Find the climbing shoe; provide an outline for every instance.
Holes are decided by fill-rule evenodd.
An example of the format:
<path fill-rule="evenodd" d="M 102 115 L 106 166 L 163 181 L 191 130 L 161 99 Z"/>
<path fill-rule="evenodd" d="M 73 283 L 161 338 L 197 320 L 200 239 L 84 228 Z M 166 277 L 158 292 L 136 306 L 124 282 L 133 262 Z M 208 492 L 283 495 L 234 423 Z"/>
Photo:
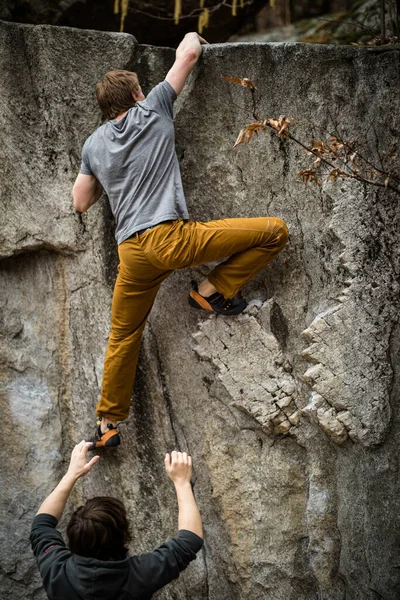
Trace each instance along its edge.
<path fill-rule="evenodd" d="M 114 447 L 120 445 L 120 437 L 118 429 L 110 423 L 106 425 L 108 429 L 104 434 L 101 430 L 101 420 L 97 420 L 97 428 L 94 437 L 89 440 L 93 445 L 88 450 L 94 450 L 95 448 L 106 447 Z"/>
<path fill-rule="evenodd" d="M 188 302 L 191 307 L 199 309 L 201 308 L 221 315 L 230 316 L 236 315 L 242 312 L 247 307 L 247 302 L 239 295 L 237 295 L 233 298 L 229 299 L 225 299 L 223 295 L 218 292 L 216 292 L 209 296 L 205 297 L 199 294 L 197 284 L 192 281 L 193 288 L 188 297 Z"/>

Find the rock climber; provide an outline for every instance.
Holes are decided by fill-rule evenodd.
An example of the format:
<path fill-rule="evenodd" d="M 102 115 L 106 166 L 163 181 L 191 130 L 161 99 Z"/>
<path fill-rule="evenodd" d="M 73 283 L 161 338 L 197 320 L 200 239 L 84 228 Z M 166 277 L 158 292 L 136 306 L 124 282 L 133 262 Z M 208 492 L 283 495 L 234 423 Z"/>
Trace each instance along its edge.
<path fill-rule="evenodd" d="M 160 285 L 174 270 L 228 258 L 209 272 L 207 279 L 190 291 L 188 299 L 190 306 L 226 316 L 238 315 L 247 305 L 238 291 L 246 284 L 284 248 L 288 238 L 288 230 L 283 220 L 274 217 L 225 219 L 206 222 L 197 222 L 189 220 L 174 143 L 173 104 L 202 53 L 202 44 L 208 43 L 196 33 L 188 33 L 177 47 L 175 61 L 164 80 L 153 88 L 145 98 L 135 73 L 122 70 L 108 72 L 96 87 L 97 100 L 106 121 L 86 141 L 83 147 L 81 169 L 73 188 L 74 208 L 83 213 L 106 192 L 116 223 L 116 237 L 120 262 L 112 303 L 111 329 L 105 360 L 101 395 L 96 408 L 98 423 L 92 447 L 116 446 L 121 442 L 117 424 L 128 417 L 142 333 Z"/>
<path fill-rule="evenodd" d="M 178 534 L 158 547 L 154 551 L 132 556 L 128 556 L 127 545 L 131 538 L 125 506 L 119 499 L 111 497 L 95 497 L 88 500 L 73 513 L 67 527 L 68 547 L 56 526 L 62 515 L 69 495 L 77 480 L 88 473 L 100 457 L 96 455 L 87 463 L 86 456 L 91 443 L 83 441 L 74 447 L 67 472 L 58 485 L 42 504 L 32 523 L 30 540 L 47 596 L 59 600 L 88 600 L 97 596 L 105 600 L 117 600 L 150 599 L 155 592 L 176 578 L 196 556 L 203 544 L 202 520 L 192 490 L 190 481 L 192 469 L 191 457 L 184 453 L 174 451 L 165 457 L 165 470 L 174 484 L 178 503 Z"/>

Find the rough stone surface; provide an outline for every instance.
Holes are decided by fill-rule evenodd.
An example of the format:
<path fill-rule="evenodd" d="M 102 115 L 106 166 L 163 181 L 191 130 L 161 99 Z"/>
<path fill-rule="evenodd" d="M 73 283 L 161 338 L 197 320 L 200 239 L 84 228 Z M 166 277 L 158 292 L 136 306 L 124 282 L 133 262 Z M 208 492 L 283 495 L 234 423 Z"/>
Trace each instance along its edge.
<path fill-rule="evenodd" d="M 286 219 L 291 239 L 285 250 L 245 291 L 251 305 L 241 317 L 226 319 L 191 310 L 185 301 L 191 278 L 201 278 L 209 267 L 176 272 L 163 284 L 146 328 L 130 418 L 121 426 L 123 444 L 114 453 L 102 454 L 102 461 L 74 491 L 68 512 L 89 495 L 114 494 L 126 501 L 134 533 L 132 552 L 144 551 L 176 531 L 176 509 L 173 491 L 163 472 L 163 453 L 176 447 L 190 451 L 195 462 L 194 489 L 205 522 L 206 544 L 196 563 L 158 597 L 168 600 L 320 600 L 396 600 L 400 586 L 398 549 L 400 500 L 398 459 L 399 431 L 399 234 L 398 199 L 390 193 L 352 183 L 324 183 L 323 188 L 304 187 L 295 174 L 307 161 L 302 152 L 273 135 L 262 136 L 235 151 L 231 149 L 237 133 L 252 117 L 236 107 L 247 102 L 246 90 L 222 81 L 220 75 L 244 76 L 256 81 L 261 97 L 258 111 L 267 118 L 284 114 L 300 121 L 297 134 L 330 129 L 332 116 L 340 119 L 341 135 L 373 139 L 371 123 L 379 134 L 380 151 L 396 133 L 400 116 L 399 50 L 284 44 L 249 44 L 208 46 L 176 105 L 176 140 L 191 217 L 202 220 L 268 214 Z M 174 51 L 137 45 L 129 35 L 4 23 L 0 26 L 0 87 L 1 253 L 0 355 L 1 417 L 4 433 L 0 466 L 2 493 L 0 536 L 1 596 L 24 600 L 45 599 L 27 541 L 30 523 L 36 509 L 64 471 L 71 447 L 91 430 L 102 374 L 117 256 L 106 198 L 79 218 L 72 209 L 70 191 L 78 170 L 82 142 L 100 122 L 93 93 L 94 83 L 110 68 L 136 68 L 146 92 L 163 77 L 174 59 Z"/>
<path fill-rule="evenodd" d="M 291 373 L 292 367 L 283 354 L 279 343 L 264 320 L 271 312 L 270 303 L 266 302 L 259 307 L 259 303 L 253 301 L 242 315 L 235 320 L 225 319 L 218 319 L 213 315 L 199 326 L 199 331 L 192 335 L 197 343 L 195 349 L 199 356 L 210 360 L 218 369 L 218 377 L 232 399 L 232 406 L 252 416 L 267 433 L 287 433 L 299 423 L 300 415 L 296 401 L 299 395 L 298 384 Z M 264 322 L 259 322 L 256 318 L 260 309 L 263 313 Z"/>

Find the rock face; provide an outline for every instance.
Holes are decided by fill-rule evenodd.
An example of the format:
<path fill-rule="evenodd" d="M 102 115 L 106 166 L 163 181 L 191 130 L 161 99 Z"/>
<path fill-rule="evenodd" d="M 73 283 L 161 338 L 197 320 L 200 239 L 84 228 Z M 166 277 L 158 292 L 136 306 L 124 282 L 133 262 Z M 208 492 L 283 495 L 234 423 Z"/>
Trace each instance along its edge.
<path fill-rule="evenodd" d="M 232 145 L 239 130 L 252 119 L 236 107 L 247 102 L 246 89 L 221 81 L 221 75 L 247 77 L 256 82 L 261 96 L 258 111 L 264 118 L 286 114 L 299 121 L 298 132 L 330 131 L 335 117 L 344 136 L 373 140 L 376 129 L 381 151 L 395 134 L 400 114 L 399 50 L 281 44 L 208 46 L 176 105 L 176 142 L 191 216 L 200 220 L 269 214 L 286 219 L 291 239 L 284 252 L 245 290 L 251 304 L 242 316 L 226 320 L 191 310 L 185 301 L 191 279 L 207 274 L 207 266 L 174 273 L 162 286 L 145 333 L 130 419 L 121 426 L 123 444 L 115 452 L 103 454 L 100 464 L 75 489 L 68 511 L 88 496 L 108 494 L 122 498 L 127 505 L 134 533 L 132 553 L 149 549 L 176 531 L 176 509 L 173 491 L 163 472 L 163 454 L 176 447 L 190 451 L 195 465 L 195 492 L 205 522 L 205 548 L 190 569 L 158 596 L 167 600 L 267 600 L 396 600 L 400 587 L 398 544 L 400 501 L 398 460 L 399 426 L 399 221 L 396 195 L 353 182 L 325 183 L 322 188 L 303 187 L 296 174 L 308 159 L 295 147 L 273 135 L 265 135 L 234 151 Z M 64 472 L 72 446 L 90 432 L 101 381 L 117 255 L 106 198 L 80 217 L 71 208 L 71 187 L 78 171 L 82 143 L 100 122 L 93 91 L 95 82 L 110 68 L 136 69 L 146 92 L 163 77 L 174 59 L 174 50 L 139 46 L 129 35 L 2 23 L 0 30 L 1 63 L 0 114 L 3 142 L 0 147 L 1 191 L 1 417 L 4 433 L 1 448 L 1 595 L 26 600 L 45 599 L 28 543 L 29 525 L 40 503 Z"/>

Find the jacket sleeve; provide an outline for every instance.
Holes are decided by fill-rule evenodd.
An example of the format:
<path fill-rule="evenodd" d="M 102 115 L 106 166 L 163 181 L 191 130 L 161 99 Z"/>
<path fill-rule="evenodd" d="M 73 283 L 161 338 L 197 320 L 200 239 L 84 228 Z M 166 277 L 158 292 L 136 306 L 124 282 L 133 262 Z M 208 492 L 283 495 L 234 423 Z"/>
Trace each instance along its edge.
<path fill-rule="evenodd" d="M 152 552 L 131 557 L 131 566 L 133 573 L 135 585 L 139 585 L 142 594 L 151 594 L 158 590 L 173 580 L 179 577 L 180 572 L 184 570 L 192 560 L 196 559 L 196 553 L 203 547 L 203 540 L 198 536 L 192 532 L 185 530 L 180 530 L 176 537 L 165 542 Z"/>
<path fill-rule="evenodd" d="M 173 119 L 173 104 L 177 97 L 176 93 L 172 87 L 167 81 L 163 81 L 153 88 L 144 101 L 150 108 L 163 115 Z"/>
<path fill-rule="evenodd" d="M 31 526 L 30 540 L 32 549 L 36 558 L 40 557 L 41 554 L 48 552 L 51 546 L 60 546 L 65 547 L 65 543 L 61 534 L 56 528 L 57 524 L 57 520 L 54 516 L 44 513 L 36 515 Z"/>
<path fill-rule="evenodd" d="M 32 524 L 30 536 L 31 547 L 36 558 L 38 566 L 46 591 L 48 590 L 55 573 L 59 571 L 60 566 L 72 555 L 66 546 L 61 534 L 56 528 L 57 520 L 54 516 L 43 513 L 35 516 Z"/>

